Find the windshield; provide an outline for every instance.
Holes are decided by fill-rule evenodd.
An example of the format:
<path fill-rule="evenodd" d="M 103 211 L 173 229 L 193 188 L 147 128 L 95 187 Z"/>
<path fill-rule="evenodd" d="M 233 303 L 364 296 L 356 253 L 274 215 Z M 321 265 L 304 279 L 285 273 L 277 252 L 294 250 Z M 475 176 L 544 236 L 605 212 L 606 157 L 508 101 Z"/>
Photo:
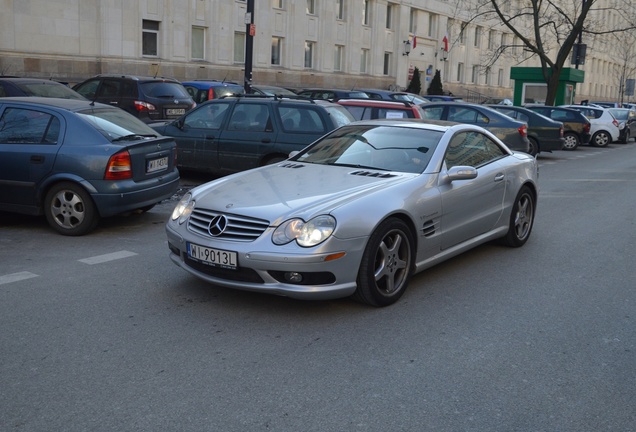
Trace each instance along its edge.
<path fill-rule="evenodd" d="M 84 118 L 90 123 L 111 142 L 120 141 L 123 139 L 134 139 L 153 138 L 157 136 L 157 132 L 152 129 L 140 120 L 128 113 L 120 109 L 98 108 L 99 109 L 84 110 L 77 113 Z"/>
<path fill-rule="evenodd" d="M 291 159 L 300 162 L 325 165 L 331 165 L 387 171 L 397 171 L 413 173 L 421 173 L 426 167 L 444 132 L 415 128 L 378 125 L 351 125 L 342 127 L 326 136 Z"/>
<path fill-rule="evenodd" d="M 52 83 L 29 83 L 27 84 L 19 84 L 18 86 L 27 94 L 31 96 L 42 97 L 48 97 L 69 99 L 86 100 L 84 97 L 70 88 L 62 84 Z"/>

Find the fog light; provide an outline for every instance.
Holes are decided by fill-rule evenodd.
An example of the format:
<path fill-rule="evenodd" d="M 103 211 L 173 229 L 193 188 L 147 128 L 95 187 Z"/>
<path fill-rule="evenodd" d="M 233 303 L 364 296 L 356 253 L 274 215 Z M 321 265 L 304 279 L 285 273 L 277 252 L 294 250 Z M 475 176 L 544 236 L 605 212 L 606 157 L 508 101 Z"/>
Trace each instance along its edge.
<path fill-rule="evenodd" d="M 294 283 L 298 283 L 302 282 L 303 278 L 301 273 L 295 272 L 286 272 L 284 275 L 285 279 L 289 282 Z"/>

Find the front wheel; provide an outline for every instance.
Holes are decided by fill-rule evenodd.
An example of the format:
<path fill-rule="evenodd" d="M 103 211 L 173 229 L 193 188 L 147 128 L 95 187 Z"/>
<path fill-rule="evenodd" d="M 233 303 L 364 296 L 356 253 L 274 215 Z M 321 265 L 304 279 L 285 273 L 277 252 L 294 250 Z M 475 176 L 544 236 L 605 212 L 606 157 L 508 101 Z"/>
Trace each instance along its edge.
<path fill-rule="evenodd" d="M 529 148 L 528 153 L 532 156 L 534 157 L 539 153 L 540 149 L 539 144 L 537 140 L 529 137 L 528 139 L 529 141 Z"/>
<path fill-rule="evenodd" d="M 387 219 L 372 234 L 364 252 L 357 279 L 357 289 L 353 295 L 354 299 L 373 306 L 385 306 L 395 303 L 403 294 L 407 288 L 413 260 L 413 249 L 411 229 L 400 219 Z"/>
<path fill-rule="evenodd" d="M 591 142 L 593 146 L 598 147 L 606 147 L 611 141 L 611 136 L 605 131 L 598 131 L 592 138 Z"/>
<path fill-rule="evenodd" d="M 50 226 L 58 232 L 64 235 L 75 236 L 80 236 L 89 232 L 95 228 L 99 220 L 99 215 L 93 202 L 90 196 L 81 186 L 68 182 L 64 182 L 53 186 L 48 192 L 45 198 L 44 212 Z"/>
<path fill-rule="evenodd" d="M 532 230 L 535 213 L 535 198 L 530 188 L 524 185 L 519 192 L 515 200 L 509 222 L 509 229 L 505 237 L 502 238 L 503 244 L 512 247 L 521 247 L 526 243 Z"/>

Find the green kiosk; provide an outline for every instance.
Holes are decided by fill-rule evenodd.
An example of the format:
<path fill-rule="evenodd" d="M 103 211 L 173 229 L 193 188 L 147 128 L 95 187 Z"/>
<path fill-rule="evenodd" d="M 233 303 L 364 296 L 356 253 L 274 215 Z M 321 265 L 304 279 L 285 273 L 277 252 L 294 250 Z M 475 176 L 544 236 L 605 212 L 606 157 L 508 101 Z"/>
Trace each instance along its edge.
<path fill-rule="evenodd" d="M 531 103 L 537 103 L 541 104 L 545 103 L 547 92 L 547 85 L 543 77 L 542 70 L 540 67 L 512 67 L 510 74 L 511 79 L 515 80 L 514 89 L 514 105 L 519 106 Z M 559 84 L 555 101 L 555 105 L 574 104 L 576 84 L 584 82 L 584 71 L 578 69 L 568 68 L 564 68 L 560 75 Z"/>

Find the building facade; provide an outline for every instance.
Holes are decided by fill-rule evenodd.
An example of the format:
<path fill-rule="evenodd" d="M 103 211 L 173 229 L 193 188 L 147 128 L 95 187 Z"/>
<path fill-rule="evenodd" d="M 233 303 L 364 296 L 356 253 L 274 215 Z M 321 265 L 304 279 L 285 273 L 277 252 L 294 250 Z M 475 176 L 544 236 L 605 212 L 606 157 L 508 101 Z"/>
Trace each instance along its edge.
<path fill-rule="evenodd" d="M 480 97 L 511 97 L 510 66 L 538 66 L 532 58 L 519 64 L 514 56 L 503 56 L 491 65 L 486 58 L 500 45 L 518 43 L 515 36 L 506 28 L 481 25 L 478 21 L 462 22 L 454 0 L 255 0 L 254 27 L 253 82 L 297 88 L 314 87 L 358 88 L 405 88 L 415 67 L 420 70 L 423 94 L 436 70 L 440 70 L 445 90 L 458 95 L 476 95 Z M 243 0 L 1 0 L 3 13 L 0 19 L 0 73 L 4 75 L 42 77 L 72 83 L 100 73 L 170 76 L 180 80 L 213 79 L 243 82 L 245 53 L 247 3 Z M 586 72 L 586 81 L 577 93 L 580 98 L 617 100 L 621 85 L 611 74 L 617 67 L 610 51 L 588 51 L 588 60 L 582 67 Z"/>

